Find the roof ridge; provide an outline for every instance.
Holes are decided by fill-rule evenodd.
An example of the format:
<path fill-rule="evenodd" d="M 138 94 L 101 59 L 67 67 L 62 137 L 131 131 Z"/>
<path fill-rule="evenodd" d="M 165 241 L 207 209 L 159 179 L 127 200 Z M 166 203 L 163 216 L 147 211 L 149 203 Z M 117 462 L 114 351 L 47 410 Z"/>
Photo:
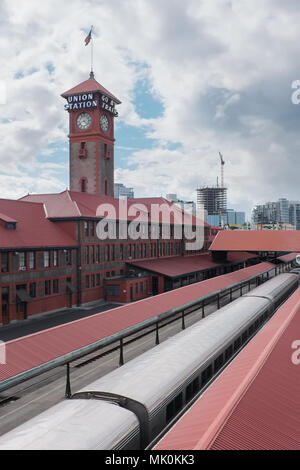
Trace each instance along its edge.
<path fill-rule="evenodd" d="M 68 198 L 74 206 L 79 216 L 82 216 L 81 211 L 80 211 L 76 202 L 77 201 L 74 201 L 71 197 L 69 190 L 67 190 L 65 191 Z"/>

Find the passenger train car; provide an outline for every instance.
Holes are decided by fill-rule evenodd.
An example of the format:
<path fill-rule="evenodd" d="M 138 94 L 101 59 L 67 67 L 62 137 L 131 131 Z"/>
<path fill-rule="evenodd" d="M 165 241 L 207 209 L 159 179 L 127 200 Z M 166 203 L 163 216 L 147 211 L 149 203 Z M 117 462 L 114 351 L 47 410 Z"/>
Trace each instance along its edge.
<path fill-rule="evenodd" d="M 71 399 L 65 400 L 6 434 L 0 437 L 0 449 L 143 449 L 153 440 L 191 399 L 195 397 L 253 335 L 298 286 L 298 275 L 284 273 L 270 280 L 190 327 L 82 389 L 73 395 Z"/>

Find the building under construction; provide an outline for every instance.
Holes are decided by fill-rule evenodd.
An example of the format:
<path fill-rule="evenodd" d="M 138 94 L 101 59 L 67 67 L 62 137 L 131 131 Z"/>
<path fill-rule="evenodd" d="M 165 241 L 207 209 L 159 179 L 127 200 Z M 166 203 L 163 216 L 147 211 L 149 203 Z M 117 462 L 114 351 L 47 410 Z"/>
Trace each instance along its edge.
<path fill-rule="evenodd" d="M 224 214 L 227 210 L 227 187 L 214 186 L 216 187 L 203 187 L 197 189 L 197 205 L 203 205 L 205 210 L 206 210 L 208 215 Z"/>

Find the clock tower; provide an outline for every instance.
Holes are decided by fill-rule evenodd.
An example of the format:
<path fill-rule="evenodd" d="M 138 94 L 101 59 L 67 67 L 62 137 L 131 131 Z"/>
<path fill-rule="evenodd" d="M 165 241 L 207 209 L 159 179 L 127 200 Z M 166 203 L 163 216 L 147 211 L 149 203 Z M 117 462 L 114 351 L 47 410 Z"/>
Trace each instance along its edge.
<path fill-rule="evenodd" d="M 96 195 L 103 195 L 114 197 L 114 118 L 118 116 L 116 109 L 116 105 L 120 104 L 120 101 L 95 80 L 93 71 L 89 79 L 60 95 L 67 100 L 65 107 L 69 114 L 70 176 L 70 191 L 84 192 Z"/>

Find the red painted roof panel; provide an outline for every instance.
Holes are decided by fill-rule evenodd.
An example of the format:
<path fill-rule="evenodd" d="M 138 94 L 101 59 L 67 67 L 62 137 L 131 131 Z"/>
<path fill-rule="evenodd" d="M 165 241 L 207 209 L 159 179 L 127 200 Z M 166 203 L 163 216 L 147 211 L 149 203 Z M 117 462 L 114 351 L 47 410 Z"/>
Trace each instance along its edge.
<path fill-rule="evenodd" d="M 47 219 L 43 204 L 12 200 L 0 199 L 0 213 L 9 214 L 10 221 L 17 221 L 16 230 L 7 230 L 4 226 L 0 226 L 0 242 L 1 248 L 13 248 L 50 247 L 69 247 L 77 245 L 74 230 L 74 238 L 66 232 L 61 227 Z"/>
<path fill-rule="evenodd" d="M 294 365 L 291 359 L 292 351 L 291 346 L 300 330 L 300 288 L 297 290 L 241 352 L 163 439 L 155 446 L 155 450 L 186 449 L 192 450 L 217 449 L 244 450 L 248 449 L 257 450 L 300 449 L 300 417 L 299 366 Z"/>
<path fill-rule="evenodd" d="M 168 258 L 140 261 L 135 261 L 131 263 L 134 266 L 171 277 L 181 276 L 182 275 L 221 266 L 225 264 L 213 262 L 210 254 L 201 254 L 199 255 L 182 257 L 182 256 Z M 248 259 L 257 257 L 256 255 L 247 253 L 228 253 L 228 264 L 242 262 Z"/>
<path fill-rule="evenodd" d="M 287 263 L 291 261 L 295 260 L 298 254 L 298 253 L 293 252 L 295 253 L 291 253 L 278 257 L 277 259 L 285 263 Z"/>
<path fill-rule="evenodd" d="M 241 270 L 187 286 L 159 295 L 129 304 L 104 312 L 18 339 L 6 343 L 6 350 L 7 364 L 0 366 L 0 381 L 4 380 L 68 353 L 98 341 L 162 313 L 213 292 L 260 273 L 265 272 L 275 267 L 270 263 L 262 263 Z"/>
<path fill-rule="evenodd" d="M 67 97 L 70 95 L 74 95 L 82 93 L 93 92 L 100 92 L 112 98 L 117 104 L 121 103 L 119 99 L 117 98 L 107 90 L 98 82 L 94 79 L 89 79 L 87 80 L 74 87 L 67 91 L 60 96 Z"/>
<path fill-rule="evenodd" d="M 149 222 L 152 215 L 155 222 L 154 206 L 164 206 L 167 208 L 173 206 L 175 213 L 171 212 L 170 217 L 171 223 L 178 221 L 181 225 L 183 221 L 183 212 L 178 206 L 172 205 L 172 203 L 163 198 L 142 198 L 125 200 L 106 196 L 91 195 L 87 193 L 68 191 L 68 190 L 61 193 L 53 194 L 33 194 L 25 196 L 21 199 L 23 201 L 44 203 L 47 217 L 52 218 L 85 217 L 100 217 L 99 207 L 108 204 L 113 210 L 111 214 L 104 213 L 105 217 L 120 220 L 126 220 L 126 216 L 129 221 L 134 220 L 138 217 L 140 221 Z M 160 212 L 157 221 L 164 222 L 163 216 L 168 217 L 168 210 L 164 215 Z M 192 223 L 196 223 L 196 219 L 193 215 Z M 202 222 L 204 226 L 209 227 L 208 223 Z"/>
<path fill-rule="evenodd" d="M 246 231 L 238 230 L 234 231 L 224 230 L 218 233 L 215 238 L 210 247 L 210 251 L 269 251 L 300 252 L 300 231 L 266 230 Z"/>

